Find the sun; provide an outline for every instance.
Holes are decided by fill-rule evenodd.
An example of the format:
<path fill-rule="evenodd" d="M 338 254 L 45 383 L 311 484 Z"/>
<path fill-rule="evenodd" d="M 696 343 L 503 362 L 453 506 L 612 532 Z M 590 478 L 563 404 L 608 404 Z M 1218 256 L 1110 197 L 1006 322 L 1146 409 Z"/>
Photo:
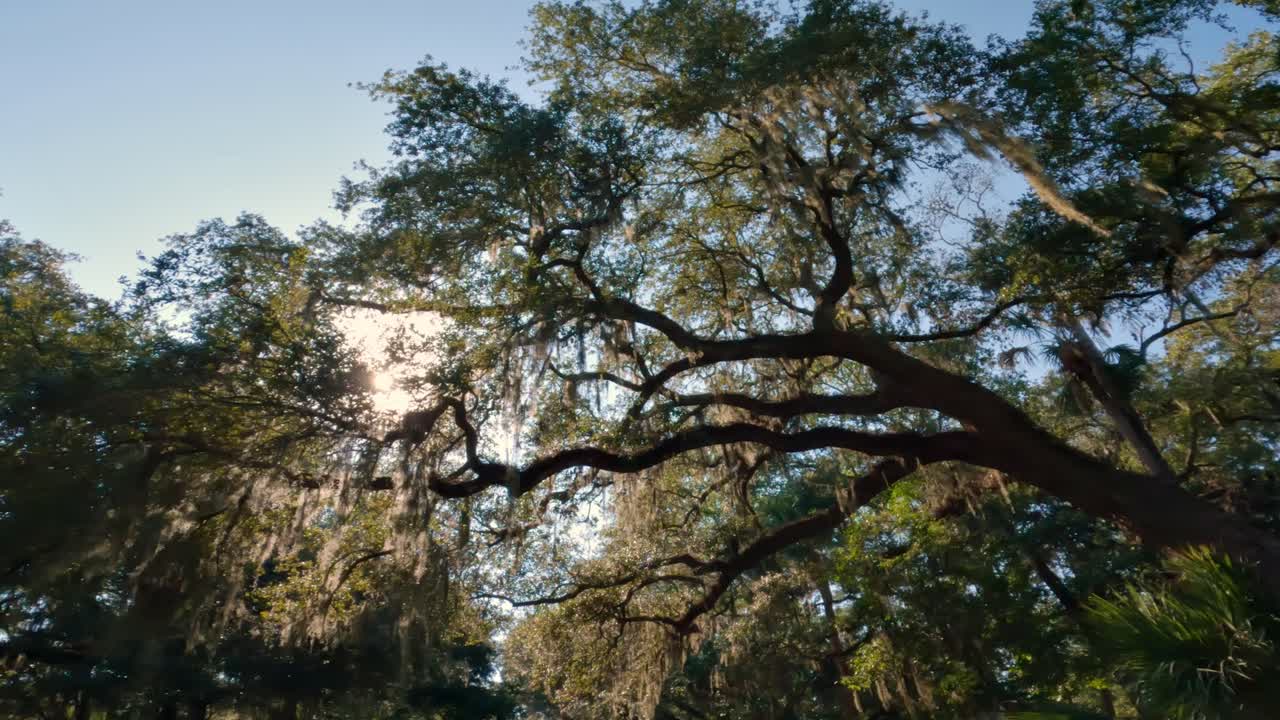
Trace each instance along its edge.
<path fill-rule="evenodd" d="M 372 389 L 371 397 L 375 409 L 380 412 L 403 414 L 411 408 L 412 398 L 393 373 L 387 370 L 380 370 L 373 373 L 371 381 Z"/>
<path fill-rule="evenodd" d="M 375 393 L 389 393 L 397 388 L 397 383 L 395 378 L 390 372 L 384 371 L 378 371 L 373 373 L 371 385 Z"/>
<path fill-rule="evenodd" d="M 395 367 L 389 366 L 386 350 L 386 338 L 398 325 L 413 318 L 390 317 L 369 311 L 354 311 L 340 318 L 339 325 L 347 342 L 358 354 L 364 365 L 370 369 L 371 398 L 375 410 L 382 413 L 403 414 L 411 408 L 413 402 L 410 393 L 405 388 Z"/>

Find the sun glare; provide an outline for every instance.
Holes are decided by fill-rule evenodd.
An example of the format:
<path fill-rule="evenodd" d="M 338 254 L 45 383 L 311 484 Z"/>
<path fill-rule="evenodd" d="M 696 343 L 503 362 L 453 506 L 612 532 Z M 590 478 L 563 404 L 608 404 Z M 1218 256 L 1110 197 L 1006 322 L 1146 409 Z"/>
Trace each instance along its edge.
<path fill-rule="evenodd" d="M 402 414 L 412 407 L 412 397 L 399 381 L 397 369 L 391 366 L 386 350 L 387 338 L 402 327 L 418 328 L 422 319 L 412 315 L 398 316 L 388 316 L 370 311 L 354 311 L 344 317 L 340 325 L 347 340 L 360 354 L 363 361 L 372 371 L 372 399 L 376 410 L 387 413 Z"/>
<path fill-rule="evenodd" d="M 376 393 L 387 393 L 393 390 L 396 386 L 395 378 L 388 372 L 374 372 L 372 384 Z"/>
<path fill-rule="evenodd" d="M 393 373 L 383 370 L 374 373 L 372 399 L 376 410 L 389 413 L 402 414 L 408 411 L 412 404 L 412 399 L 409 393 L 401 387 Z"/>

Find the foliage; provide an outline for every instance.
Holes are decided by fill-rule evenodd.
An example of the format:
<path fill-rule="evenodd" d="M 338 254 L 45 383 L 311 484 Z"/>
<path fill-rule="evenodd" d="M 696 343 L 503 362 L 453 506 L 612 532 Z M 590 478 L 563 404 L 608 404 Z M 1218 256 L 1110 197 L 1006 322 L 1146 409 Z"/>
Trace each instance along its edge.
<path fill-rule="evenodd" d="M 1268 681 L 1278 670 L 1274 639 L 1280 616 L 1264 601 L 1260 602 L 1254 582 L 1228 559 L 1217 557 L 1206 549 L 1197 549 L 1173 557 L 1165 566 L 1174 580 L 1130 584 L 1114 598 L 1093 597 L 1088 606 L 1088 622 L 1095 628 L 1096 647 L 1106 655 L 1118 673 L 1133 685 L 1139 702 L 1176 718 L 1234 717 L 1255 703 L 1275 708 L 1275 687 Z"/>
<path fill-rule="evenodd" d="M 1275 665 L 1271 607 L 1280 595 L 1280 271 L 1276 264 L 1280 62 L 1271 3 L 1249 2 L 1259 23 L 1201 68 L 1194 28 L 1220 20 L 1211 0 L 1044 0 L 1025 36 L 976 45 L 962 30 L 867 0 L 602 2 L 542 2 L 532 12 L 526 67 L 542 81 L 540 98 L 431 60 L 366 87 L 391 107 L 391 163 L 343 182 L 337 197 L 349 223 L 317 223 L 292 238 L 256 216 L 210 221 L 172 238 L 114 304 L 83 295 L 66 277 L 62 253 L 0 228 L 0 713 L 59 715 L 662 718 L 1116 717 L 1269 712 L 1256 680 Z M 352 322 L 380 323 L 390 336 L 383 348 L 354 347 Z M 407 414 L 380 408 L 377 372 L 413 402 Z M 1172 562 L 1177 582 L 1154 581 L 1157 556 L 1205 547 Z"/>

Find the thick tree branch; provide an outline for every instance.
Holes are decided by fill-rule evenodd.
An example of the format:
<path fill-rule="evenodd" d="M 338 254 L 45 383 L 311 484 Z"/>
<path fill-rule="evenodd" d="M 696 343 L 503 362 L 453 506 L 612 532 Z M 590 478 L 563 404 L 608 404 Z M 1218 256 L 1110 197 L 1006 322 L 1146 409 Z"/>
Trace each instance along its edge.
<path fill-rule="evenodd" d="M 830 250 L 834 259 L 834 266 L 831 277 L 816 297 L 814 320 L 815 329 L 834 329 L 836 312 L 839 303 L 849 291 L 853 281 L 853 260 L 848 242 L 835 227 L 835 214 L 831 193 L 824 190 L 819 192 L 819 208 L 816 212 L 820 234 Z"/>
<path fill-rule="evenodd" d="M 756 415 L 786 419 L 807 414 L 852 415 L 860 416 L 881 414 L 903 406 L 894 396 L 892 392 L 878 391 L 863 395 L 829 395 L 803 394 L 783 400 L 769 401 L 738 393 L 712 393 L 680 395 L 671 403 L 676 406 L 692 406 L 725 405 L 745 409 Z"/>
<path fill-rule="evenodd" d="M 965 460 L 974 456 L 974 436 L 969 432 L 957 431 L 926 435 L 914 433 L 868 433 L 833 427 L 821 427 L 789 434 L 747 423 L 702 427 L 678 433 L 636 453 L 623 454 L 596 447 L 574 448 L 535 460 L 522 470 L 505 464 L 471 461 L 473 477 L 465 481 L 449 483 L 433 478 L 429 487 L 445 497 L 467 497 L 497 485 L 505 485 L 513 495 L 521 495 L 552 476 L 571 469 L 587 468 L 619 473 L 633 473 L 658 465 L 686 452 L 712 446 L 739 443 L 759 444 L 777 451 L 791 453 L 827 448 L 844 449 L 876 456 L 904 456 L 917 457 L 930 462 L 942 460 Z"/>

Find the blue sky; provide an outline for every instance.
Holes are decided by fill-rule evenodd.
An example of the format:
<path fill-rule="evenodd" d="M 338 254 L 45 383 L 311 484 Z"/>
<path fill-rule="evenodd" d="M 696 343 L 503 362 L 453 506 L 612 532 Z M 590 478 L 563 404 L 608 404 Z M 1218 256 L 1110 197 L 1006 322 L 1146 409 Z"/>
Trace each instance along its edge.
<path fill-rule="evenodd" d="M 206 3 L 148 0 L 3 0 L 0 9 L 0 218 L 10 219 L 23 234 L 84 256 L 71 272 L 88 291 L 115 297 L 117 278 L 139 268 L 136 252 L 155 253 L 163 236 L 191 230 L 202 219 L 255 211 L 289 232 L 318 218 L 339 219 L 330 207 L 337 180 L 362 159 L 377 163 L 385 158 L 385 109 L 348 84 L 376 79 L 388 68 L 412 68 L 424 55 L 500 77 L 518 62 L 529 2 L 522 0 L 369 0 L 360 3 L 325 0 L 222 0 Z M 962 23 L 976 36 L 1020 33 L 1031 13 L 1031 0 L 908 0 L 897 5 L 910 11 L 929 10 L 935 18 Z"/>

